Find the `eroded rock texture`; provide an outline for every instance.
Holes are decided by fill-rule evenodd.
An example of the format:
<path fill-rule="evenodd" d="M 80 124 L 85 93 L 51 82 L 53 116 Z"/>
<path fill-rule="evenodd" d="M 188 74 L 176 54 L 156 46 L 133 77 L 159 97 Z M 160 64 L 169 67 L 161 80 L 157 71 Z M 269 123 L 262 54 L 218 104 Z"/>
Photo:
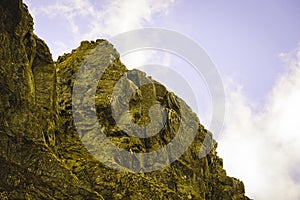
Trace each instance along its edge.
<path fill-rule="evenodd" d="M 148 77 L 143 72 L 136 70 L 128 71 L 119 59 L 119 55 L 110 43 L 104 40 L 98 40 L 94 42 L 82 42 L 80 46 L 69 54 L 62 56 L 54 63 L 47 45 L 33 33 L 33 21 L 25 5 L 19 0 L 0 0 L 0 148 L 0 199 L 163 199 L 248 199 L 244 194 L 244 186 L 242 182 L 234 178 L 228 177 L 222 166 L 222 159 L 217 156 L 216 145 L 211 135 L 199 122 L 197 117 L 183 101 L 170 92 L 162 85 Z M 75 129 L 72 110 L 72 91 L 75 79 L 79 69 L 88 60 L 97 67 L 105 60 L 109 60 L 109 64 L 98 83 L 96 94 L 94 99 L 96 106 L 95 110 L 100 127 L 110 141 L 116 146 L 129 152 L 139 153 L 152 152 L 161 148 L 170 143 L 176 136 L 180 128 L 188 134 L 190 130 L 196 132 L 192 143 L 181 157 L 171 164 L 159 170 L 143 173 L 145 162 L 137 157 L 135 159 L 118 156 L 99 162 L 96 156 L 98 151 L 103 153 L 103 147 L 98 148 L 94 141 L 97 136 L 92 132 L 94 124 L 84 119 L 92 112 L 87 109 L 78 114 L 84 134 L 79 134 Z M 136 128 L 156 121 L 166 120 L 157 134 L 147 138 L 147 130 L 144 138 L 133 137 L 128 131 L 141 132 Z M 153 105 L 161 106 L 160 112 L 165 114 L 165 119 L 151 118 L 149 111 Z M 108 164 L 118 166 L 128 165 L 134 169 L 140 169 L 141 174 L 109 168 Z M 104 47 L 105 53 L 93 56 L 93 49 L 99 46 Z M 199 159 L 199 152 L 201 147 L 210 150 L 207 156 Z M 163 154 L 159 163 L 168 162 L 173 156 L 168 154 Z M 129 99 L 129 111 L 124 103 L 123 99 Z M 203 147 L 203 141 L 205 137 L 209 138 L 208 143 Z M 83 141 L 90 141 L 91 147 L 87 147 Z M 96 71 L 91 71 L 86 74 L 91 77 Z M 139 126 L 134 127 L 130 125 L 132 121 Z M 155 126 L 150 126 L 149 130 L 155 131 Z M 87 106 L 89 100 L 82 99 Z M 116 118 L 113 113 L 121 113 Z M 115 88 L 121 81 L 121 87 Z M 122 128 L 117 124 L 126 124 Z M 190 116 L 183 120 L 183 116 Z M 181 120 L 181 127 L 177 126 Z"/>

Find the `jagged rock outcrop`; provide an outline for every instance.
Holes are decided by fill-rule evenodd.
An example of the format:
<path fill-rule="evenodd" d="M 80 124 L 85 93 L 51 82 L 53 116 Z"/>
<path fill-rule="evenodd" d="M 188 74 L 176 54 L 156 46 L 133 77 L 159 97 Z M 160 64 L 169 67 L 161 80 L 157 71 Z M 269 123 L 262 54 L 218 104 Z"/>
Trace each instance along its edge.
<path fill-rule="evenodd" d="M 222 165 L 222 159 L 216 155 L 216 144 L 213 140 L 211 135 L 199 122 L 197 117 L 183 101 L 167 90 L 164 86 L 148 77 L 143 72 L 136 70 L 129 71 L 121 62 L 117 52 L 110 43 L 104 40 L 98 40 L 94 42 L 82 42 L 80 46 L 69 54 L 62 56 L 54 63 L 47 45 L 33 33 L 33 21 L 26 7 L 21 0 L 1 0 L 0 5 L 0 134 L 0 199 L 214 199 L 248 199 L 244 194 L 244 187 L 242 182 L 234 178 L 228 177 Z M 79 134 L 75 127 L 73 115 L 72 98 L 72 91 L 78 71 L 88 58 L 96 66 L 100 65 L 105 60 L 111 60 L 98 83 L 95 97 L 96 113 L 99 124 L 107 138 L 116 146 L 129 152 L 138 153 L 153 152 L 165 146 L 175 138 L 179 129 L 187 132 L 194 130 L 195 136 L 191 144 L 182 156 L 171 164 L 161 169 L 149 172 L 144 172 L 143 160 L 139 158 L 116 156 L 100 162 L 95 155 L 102 150 L 94 143 L 96 136 L 92 131 L 94 124 L 85 119 L 89 116 L 91 111 L 87 109 L 77 114 L 81 128 L 85 134 Z M 139 126 L 132 126 L 132 121 L 138 125 L 147 125 L 165 119 L 164 124 L 158 129 L 158 133 L 149 137 L 148 132 L 156 132 L 155 126 L 149 126 L 149 130 L 145 130 L 144 138 L 135 137 L 128 132 L 140 132 Z M 158 105 L 164 119 L 152 118 L 150 113 L 152 105 Z M 210 138 L 204 149 L 211 150 L 205 158 L 199 158 L 199 152 L 205 137 Z M 129 166 L 133 169 L 140 169 L 141 174 L 107 167 L 112 165 L 119 166 Z M 173 155 L 162 154 L 160 163 L 169 162 Z M 99 46 L 104 47 L 105 53 L 93 55 L 93 50 Z M 129 113 L 128 106 L 124 105 L 124 99 L 129 99 Z M 88 75 L 93 76 L 97 71 L 89 71 Z M 91 147 L 88 147 L 84 141 L 90 141 Z M 182 120 L 186 114 L 190 117 Z M 182 126 L 178 126 L 180 119 Z M 87 99 L 86 105 L 90 104 Z M 118 117 L 113 115 L 119 113 Z"/>

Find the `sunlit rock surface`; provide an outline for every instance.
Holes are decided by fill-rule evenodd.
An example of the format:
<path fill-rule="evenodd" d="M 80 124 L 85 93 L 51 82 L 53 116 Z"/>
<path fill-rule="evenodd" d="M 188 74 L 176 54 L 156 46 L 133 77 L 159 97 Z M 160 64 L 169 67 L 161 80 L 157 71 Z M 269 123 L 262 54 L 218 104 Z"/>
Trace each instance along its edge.
<path fill-rule="evenodd" d="M 0 137 L 0 199 L 155 199 L 248 199 L 244 194 L 244 186 L 241 181 L 227 176 L 222 166 L 222 159 L 217 156 L 215 143 L 210 132 L 201 125 L 196 115 L 181 99 L 141 71 L 133 70 L 129 71 L 120 61 L 118 53 L 109 42 L 102 40 L 91 42 L 84 41 L 77 49 L 60 57 L 56 63 L 52 59 L 51 53 L 46 44 L 33 33 L 33 20 L 24 4 L 19 0 L 0 0 L 0 7 Z M 182 131 L 186 137 L 178 137 L 182 141 L 191 139 L 192 143 L 178 159 L 165 167 L 154 171 L 145 170 L 147 163 L 139 157 L 124 157 L 120 156 L 108 157 L 103 156 L 106 146 L 98 146 L 96 141 L 97 133 L 93 132 L 95 126 L 99 126 L 110 142 L 119 148 L 134 153 L 155 152 L 168 144 Z M 80 126 L 83 131 L 79 134 L 74 125 L 72 102 L 72 91 L 78 71 L 88 61 L 94 65 L 96 70 L 106 60 L 110 60 L 97 84 L 97 89 L 94 96 L 95 110 L 84 109 L 76 115 L 79 119 L 76 124 Z M 149 163 L 165 166 L 174 156 L 170 154 L 161 154 L 160 159 Z M 99 124 L 91 123 L 86 119 L 93 112 L 95 112 Z M 208 151 L 208 156 L 199 159 L 199 152 L 201 148 Z M 135 137 L 131 134 L 142 132 L 140 127 L 146 127 L 143 137 Z M 93 55 L 93 50 L 100 45 L 105 52 Z M 151 109 L 154 105 L 158 106 L 155 115 L 160 117 L 151 117 Z M 119 170 L 126 166 L 141 173 L 134 173 L 129 170 Z M 80 99 L 89 107 L 91 99 Z M 86 76 L 93 77 L 96 71 L 88 71 Z M 163 122 L 159 128 L 148 125 Z M 190 132 L 195 132 L 195 137 L 190 138 Z M 205 137 L 209 138 L 206 144 L 202 143 Z M 154 136 L 146 134 L 158 131 Z M 97 157 L 101 153 L 101 163 Z"/>

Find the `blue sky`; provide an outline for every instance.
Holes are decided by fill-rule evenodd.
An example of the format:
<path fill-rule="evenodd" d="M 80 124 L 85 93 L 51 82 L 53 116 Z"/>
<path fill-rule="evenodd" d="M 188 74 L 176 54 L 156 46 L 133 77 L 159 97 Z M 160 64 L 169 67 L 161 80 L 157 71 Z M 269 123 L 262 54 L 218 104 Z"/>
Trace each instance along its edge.
<path fill-rule="evenodd" d="M 299 132 L 300 128 L 296 120 L 300 111 L 298 104 L 300 87 L 299 75 L 300 55 L 300 2 L 296 0 L 268 0 L 264 1 L 252 0 L 239 1 L 235 0 L 221 1 L 209 0 L 148 0 L 114 0 L 110 1 L 82 0 L 51 1 L 41 0 L 25 0 L 35 19 L 35 33 L 47 42 L 53 54 L 54 58 L 77 47 L 82 40 L 94 40 L 98 38 L 109 38 L 117 34 L 137 28 L 150 27 L 159 27 L 173 30 L 184 34 L 202 46 L 215 64 L 223 80 L 226 94 L 226 114 L 222 136 L 218 138 L 219 146 L 219 154 L 224 158 L 225 168 L 231 176 L 236 176 L 244 181 L 247 194 L 254 199 L 300 199 L 300 172 L 297 166 L 300 162 L 299 152 L 300 140 Z M 184 68 L 185 64 L 168 55 L 153 52 L 148 55 L 142 51 L 123 59 L 127 67 L 148 63 L 150 58 L 165 65 L 177 63 Z M 204 109 L 198 113 L 205 125 L 209 127 L 209 120 L 205 117 L 210 115 L 209 91 L 205 91 Z M 178 94 L 184 98 L 184 92 L 178 90 Z M 176 93 L 176 86 L 170 86 Z M 274 182 L 279 183 L 275 187 Z M 285 191 L 288 186 L 289 192 Z"/>
<path fill-rule="evenodd" d="M 251 99 L 258 101 L 264 100 L 264 95 L 271 89 L 274 82 L 283 70 L 282 63 L 278 56 L 282 52 L 288 52 L 297 47 L 299 41 L 300 29 L 300 2 L 298 1 L 231 1 L 211 1 L 196 0 L 192 1 L 181 1 L 177 3 L 168 17 L 160 24 L 161 19 L 156 19 L 154 25 L 159 24 L 159 26 L 174 29 L 186 34 L 202 45 L 213 59 L 216 65 L 222 74 L 227 74 L 238 81 L 243 83 L 244 89 Z"/>

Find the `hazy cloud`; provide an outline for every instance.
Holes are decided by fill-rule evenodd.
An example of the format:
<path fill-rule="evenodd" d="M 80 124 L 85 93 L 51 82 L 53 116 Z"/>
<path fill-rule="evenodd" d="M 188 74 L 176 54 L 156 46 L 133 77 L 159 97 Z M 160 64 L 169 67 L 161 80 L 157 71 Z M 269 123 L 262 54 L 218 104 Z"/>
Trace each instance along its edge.
<path fill-rule="evenodd" d="M 67 43 L 64 35 L 69 34 L 68 39 L 72 39 L 67 46 L 72 46 L 76 48 L 82 40 L 93 40 L 101 38 L 108 38 L 116 34 L 138 28 L 151 25 L 151 21 L 154 15 L 157 14 L 167 15 L 171 6 L 174 2 L 174 0 L 109 0 L 102 1 L 86 0 L 66 0 L 62 1 L 58 0 L 51 1 L 35 0 L 25 0 L 25 2 L 29 4 L 29 8 L 34 16 L 36 21 L 41 19 L 42 17 L 53 20 L 57 25 L 62 21 L 67 21 L 61 28 L 65 30 L 65 34 L 50 35 L 49 34 L 45 35 L 39 33 L 40 36 L 46 40 L 51 36 L 51 40 L 55 40 L 59 43 Z M 56 57 L 65 52 L 68 52 L 72 49 L 66 49 L 62 52 L 53 52 L 55 58 Z M 47 27 L 44 22 L 42 27 L 37 27 L 37 30 L 45 29 L 51 29 L 51 27 Z M 54 46 L 51 49 L 55 50 L 55 44 L 48 43 Z M 52 27 L 52 29 L 56 29 L 60 27 Z"/>
<path fill-rule="evenodd" d="M 300 171 L 299 167 L 300 163 L 300 125 L 299 121 L 300 109 L 300 47 L 296 53 L 282 54 L 280 56 L 287 65 L 286 73 L 279 78 L 270 94 L 269 93 L 267 103 L 261 112 L 254 111 L 253 106 L 243 93 L 242 87 L 233 82 L 228 81 L 226 89 L 227 93 L 227 109 L 225 125 L 223 134 L 219 142 L 219 154 L 224 160 L 225 168 L 230 176 L 234 176 L 242 179 L 246 186 L 246 193 L 251 197 L 255 199 L 267 199 L 278 200 L 285 199 L 296 200 L 300 199 Z"/>

